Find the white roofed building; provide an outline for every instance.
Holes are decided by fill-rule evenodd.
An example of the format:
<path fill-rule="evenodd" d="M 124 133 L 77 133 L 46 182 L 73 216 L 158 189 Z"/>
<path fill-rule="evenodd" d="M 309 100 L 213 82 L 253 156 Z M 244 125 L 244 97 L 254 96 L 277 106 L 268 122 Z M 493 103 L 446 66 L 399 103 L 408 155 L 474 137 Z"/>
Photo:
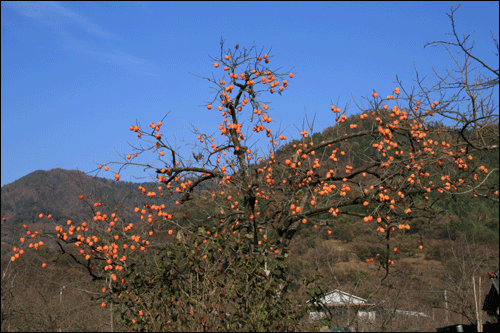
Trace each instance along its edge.
<path fill-rule="evenodd" d="M 367 300 L 357 296 L 336 289 L 324 295 L 324 298 L 320 299 L 317 305 L 318 311 L 310 312 L 310 320 L 315 320 L 322 319 L 327 317 L 327 312 L 333 313 L 346 312 L 351 312 L 356 311 L 358 317 L 371 321 L 371 322 L 375 321 L 375 304 L 370 302 Z"/>

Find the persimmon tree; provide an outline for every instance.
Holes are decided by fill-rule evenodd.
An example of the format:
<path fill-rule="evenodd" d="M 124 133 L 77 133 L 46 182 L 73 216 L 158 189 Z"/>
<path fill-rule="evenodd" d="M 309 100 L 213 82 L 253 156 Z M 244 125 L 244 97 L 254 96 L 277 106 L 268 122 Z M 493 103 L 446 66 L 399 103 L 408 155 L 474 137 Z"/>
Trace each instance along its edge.
<path fill-rule="evenodd" d="M 400 250 L 392 237 L 397 233 L 405 233 L 417 223 L 432 223 L 443 211 L 438 202 L 443 198 L 485 199 L 498 204 L 498 194 L 498 169 L 487 168 L 482 160 L 498 150 L 498 109 L 490 92 L 498 83 L 498 70 L 491 69 L 474 56 L 466 40 L 458 38 L 454 43 L 434 42 L 443 45 L 459 46 L 465 55 L 465 65 L 460 67 L 462 78 L 449 85 L 450 74 L 431 88 L 417 77 L 418 88 L 405 89 L 401 83 L 382 96 L 374 90 L 362 105 L 357 103 L 360 113 L 347 117 L 347 110 L 331 105 L 333 126 L 320 135 L 311 126 L 302 128 L 299 139 L 287 143 L 288 138 L 270 127 L 273 118 L 271 102 L 278 104 L 295 78 L 292 72 L 275 68 L 276 56 L 253 47 L 226 48 L 221 41 L 220 54 L 212 58 L 213 77 L 200 77 L 213 86 L 213 96 L 203 104 L 203 111 L 220 118 L 220 125 L 214 134 L 200 133 L 189 154 L 170 144 L 162 129 L 164 118 L 143 127 L 138 124 L 129 127 L 143 144 L 124 156 L 124 161 L 107 163 L 104 169 L 113 171 L 118 182 L 121 170 L 128 167 L 140 167 L 154 176 L 156 184 L 138 188 L 145 196 L 144 205 L 136 207 L 122 207 L 104 203 L 96 198 L 81 196 L 92 212 L 91 221 L 68 221 L 66 225 L 57 226 L 53 235 L 60 247 L 85 267 L 93 278 L 102 284 L 103 307 L 112 306 L 123 318 L 125 323 L 137 329 L 164 330 L 299 330 L 306 308 L 298 306 L 291 296 L 286 260 L 293 237 L 303 228 L 314 228 L 329 235 L 339 216 L 346 215 L 363 220 L 368 228 L 379 234 L 386 251 L 366 260 L 382 269 L 384 279 L 390 272 Z M 478 61 L 494 76 L 469 80 L 468 69 L 471 61 Z M 36 248 L 38 234 L 29 231 L 30 243 L 23 237 L 20 242 Z M 145 154 L 157 156 L 156 163 L 143 163 L 140 158 Z M 136 219 L 125 218 L 122 209 L 133 209 Z M 322 291 L 316 287 L 310 289 L 312 299 Z M 79 247 L 78 252 L 67 250 L 68 244 Z M 469 97 L 470 104 L 462 102 L 463 93 Z"/>

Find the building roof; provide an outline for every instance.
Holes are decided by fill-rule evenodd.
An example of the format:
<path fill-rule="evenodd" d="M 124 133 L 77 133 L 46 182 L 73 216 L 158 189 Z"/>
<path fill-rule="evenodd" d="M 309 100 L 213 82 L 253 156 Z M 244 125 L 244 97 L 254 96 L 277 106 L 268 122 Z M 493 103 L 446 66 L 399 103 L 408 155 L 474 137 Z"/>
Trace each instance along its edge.
<path fill-rule="evenodd" d="M 374 304 L 363 298 L 336 289 L 326 293 L 324 297 L 320 299 L 320 303 L 327 306 L 347 306 L 351 305 L 362 306 L 373 306 Z"/>

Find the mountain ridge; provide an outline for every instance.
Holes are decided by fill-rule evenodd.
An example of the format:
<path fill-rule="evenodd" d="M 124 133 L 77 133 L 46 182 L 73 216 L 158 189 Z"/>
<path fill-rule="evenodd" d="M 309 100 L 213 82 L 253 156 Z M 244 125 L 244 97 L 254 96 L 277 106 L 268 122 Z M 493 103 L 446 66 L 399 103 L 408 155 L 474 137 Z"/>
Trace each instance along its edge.
<path fill-rule="evenodd" d="M 60 224 L 64 223 L 69 219 L 82 220 L 91 217 L 89 206 L 78 197 L 82 195 L 91 202 L 96 202 L 103 198 L 123 200 L 126 205 L 142 205 L 144 198 L 142 191 L 137 190 L 138 186 L 147 184 L 151 186 L 155 183 L 135 183 L 123 181 L 118 182 L 104 178 L 91 176 L 77 170 L 68 170 L 60 168 L 55 168 L 48 171 L 42 170 L 37 170 L 9 184 L 1 187 L 2 242 L 6 240 L 8 234 L 17 234 L 14 230 L 24 224 L 35 224 L 48 222 L 39 218 L 39 214 L 52 215 L 50 222 Z"/>

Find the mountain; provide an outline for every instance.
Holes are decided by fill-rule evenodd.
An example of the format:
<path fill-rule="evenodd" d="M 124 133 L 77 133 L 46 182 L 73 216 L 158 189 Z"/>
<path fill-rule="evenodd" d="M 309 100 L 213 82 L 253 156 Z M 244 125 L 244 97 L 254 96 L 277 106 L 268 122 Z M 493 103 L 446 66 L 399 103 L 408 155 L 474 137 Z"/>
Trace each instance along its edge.
<path fill-rule="evenodd" d="M 10 184 L 4 185 L 1 189 L 1 216 L 6 219 L 2 223 L 2 242 L 7 240 L 9 234 L 24 224 L 30 225 L 42 223 L 51 223 L 64 224 L 68 219 L 75 220 L 87 220 L 92 216 L 90 208 L 87 202 L 92 206 L 94 202 L 114 200 L 122 203 L 128 207 L 142 207 L 145 197 L 137 187 L 143 186 L 149 189 L 153 187 L 155 183 L 136 183 L 110 180 L 103 178 L 90 176 L 80 171 L 57 168 L 49 171 L 38 170 L 23 177 Z M 53 215 L 51 220 L 38 218 L 40 213 Z M 84 200 L 79 199 L 80 194 L 84 196 Z"/>

